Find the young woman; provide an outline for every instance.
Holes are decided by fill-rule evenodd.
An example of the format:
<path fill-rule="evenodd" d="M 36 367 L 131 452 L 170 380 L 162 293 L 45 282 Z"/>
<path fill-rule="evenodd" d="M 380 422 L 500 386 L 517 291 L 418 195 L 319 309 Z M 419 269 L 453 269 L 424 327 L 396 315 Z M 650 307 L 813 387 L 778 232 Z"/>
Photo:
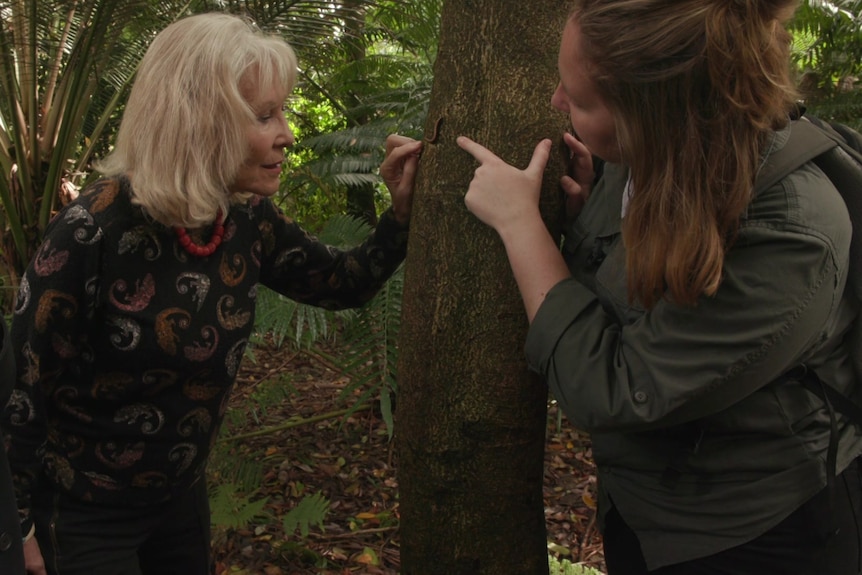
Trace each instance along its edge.
<path fill-rule="evenodd" d="M 279 38 L 264 36 L 240 18 L 214 13 L 190 17 L 172 24 L 156 37 L 140 65 L 113 151 L 99 166 L 105 175 L 56 216 L 23 279 L 14 313 L 12 335 L 18 362 L 16 388 L 4 414 L 24 534 L 36 529 L 24 546 L 28 572 L 91 575 L 210 575 L 209 516 L 204 471 L 252 327 L 258 283 L 298 300 L 330 308 L 358 306 L 370 299 L 403 259 L 420 143 L 397 135 L 390 136 L 380 172 L 392 195 L 392 204 L 372 234 L 360 247 L 344 252 L 322 244 L 279 211 L 270 198 L 277 191 L 285 152 L 295 141 L 284 116 L 285 101 L 295 84 L 296 60 L 292 49 Z"/>
<path fill-rule="evenodd" d="M 481 163 L 465 197 L 467 208 L 501 235 L 531 323 L 526 348 L 531 367 L 543 374 L 562 408 L 575 425 L 591 432 L 598 477 L 606 563 L 610 574 L 850 574 L 859 572 L 862 495 L 858 457 L 862 451 L 862 432 L 786 373 L 802 365 L 847 394 L 858 386 L 844 336 L 858 312 L 845 292 L 851 229 L 845 204 L 824 174 L 810 163 L 756 196 L 752 192 L 759 167 L 790 137 L 795 97 L 789 62 L 790 38 L 783 25 L 796 8 L 792 0 L 576 0 L 559 50 L 559 84 L 551 100 L 555 108 L 568 114 L 576 136 L 563 135 L 573 157 L 573 172 L 561 180 L 572 216 L 561 253 L 540 219 L 537 197 L 551 142 L 540 142 L 528 167 L 521 172 L 464 136 L 457 143 Z M 835 449 L 835 469 L 827 469 L 828 450 Z M 598 180 L 592 156 L 602 161 Z"/>

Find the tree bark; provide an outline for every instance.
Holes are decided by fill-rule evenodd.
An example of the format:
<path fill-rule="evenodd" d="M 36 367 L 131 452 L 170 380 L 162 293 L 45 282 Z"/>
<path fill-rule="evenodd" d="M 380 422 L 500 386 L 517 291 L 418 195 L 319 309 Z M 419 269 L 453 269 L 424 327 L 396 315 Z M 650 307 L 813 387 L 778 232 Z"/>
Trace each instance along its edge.
<path fill-rule="evenodd" d="M 542 498 L 544 441 L 547 416 L 547 387 L 526 369 L 523 348 L 528 323 L 500 238 L 467 211 L 462 200 L 478 164 L 455 144 L 455 137 L 465 134 L 520 168 L 526 167 L 539 140 L 548 136 L 555 142 L 542 193 L 542 212 L 553 235 L 559 237 L 563 204 L 558 182 L 566 163 L 561 136 L 568 123 L 564 115 L 552 111 L 549 101 L 558 79 L 556 63 L 560 35 L 569 6 L 568 0 L 534 0 L 526 3 L 503 0 L 446 0 L 443 9 L 439 50 L 426 129 L 426 142 L 418 176 L 405 272 L 396 418 L 400 510 L 401 571 L 403 575 L 548 574 L 547 547 Z"/>

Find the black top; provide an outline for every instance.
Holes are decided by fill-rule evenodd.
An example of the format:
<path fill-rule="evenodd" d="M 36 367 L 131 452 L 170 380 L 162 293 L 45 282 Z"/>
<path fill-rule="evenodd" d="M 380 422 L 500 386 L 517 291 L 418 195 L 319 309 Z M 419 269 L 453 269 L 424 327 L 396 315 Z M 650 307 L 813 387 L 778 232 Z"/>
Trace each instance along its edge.
<path fill-rule="evenodd" d="M 226 219 L 223 242 L 210 257 L 193 257 L 180 246 L 173 230 L 152 221 L 132 201 L 127 179 L 100 179 L 54 218 L 20 285 L 11 331 L 18 364 L 16 387 L 2 419 L 11 440 L 9 451 L 24 528 L 29 529 L 29 491 L 40 470 L 61 490 L 83 499 L 108 504 L 143 505 L 168 500 L 173 492 L 187 490 L 202 474 L 254 322 L 258 282 L 297 301 L 333 309 L 358 306 L 369 300 L 404 259 L 407 234 L 388 211 L 364 244 L 346 252 L 324 245 L 282 214 L 270 200 L 256 196 L 244 204 L 233 206 Z M 190 232 L 198 244 L 207 242 L 212 230 Z"/>

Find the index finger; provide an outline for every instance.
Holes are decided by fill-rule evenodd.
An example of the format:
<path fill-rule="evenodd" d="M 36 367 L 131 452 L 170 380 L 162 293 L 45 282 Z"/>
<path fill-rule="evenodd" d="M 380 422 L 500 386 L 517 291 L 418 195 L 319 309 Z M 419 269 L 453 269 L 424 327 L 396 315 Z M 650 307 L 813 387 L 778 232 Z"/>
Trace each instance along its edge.
<path fill-rule="evenodd" d="M 387 136 L 385 143 L 386 145 L 386 152 L 387 154 L 397 147 L 418 141 L 412 138 L 398 134 L 391 134 Z"/>
<path fill-rule="evenodd" d="M 456 140 L 457 145 L 470 154 L 481 164 L 500 159 L 495 154 L 480 144 L 465 136 L 459 136 Z"/>

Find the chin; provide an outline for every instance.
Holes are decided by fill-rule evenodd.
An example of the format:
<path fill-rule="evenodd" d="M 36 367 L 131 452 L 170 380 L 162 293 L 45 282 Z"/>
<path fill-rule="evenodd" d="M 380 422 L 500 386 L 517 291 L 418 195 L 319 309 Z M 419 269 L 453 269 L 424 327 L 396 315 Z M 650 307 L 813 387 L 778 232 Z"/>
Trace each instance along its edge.
<path fill-rule="evenodd" d="M 233 190 L 232 193 L 254 195 L 262 197 L 270 197 L 274 195 L 279 190 L 276 188 L 271 189 L 269 188 L 259 188 L 249 187 L 251 188 L 237 189 Z"/>

